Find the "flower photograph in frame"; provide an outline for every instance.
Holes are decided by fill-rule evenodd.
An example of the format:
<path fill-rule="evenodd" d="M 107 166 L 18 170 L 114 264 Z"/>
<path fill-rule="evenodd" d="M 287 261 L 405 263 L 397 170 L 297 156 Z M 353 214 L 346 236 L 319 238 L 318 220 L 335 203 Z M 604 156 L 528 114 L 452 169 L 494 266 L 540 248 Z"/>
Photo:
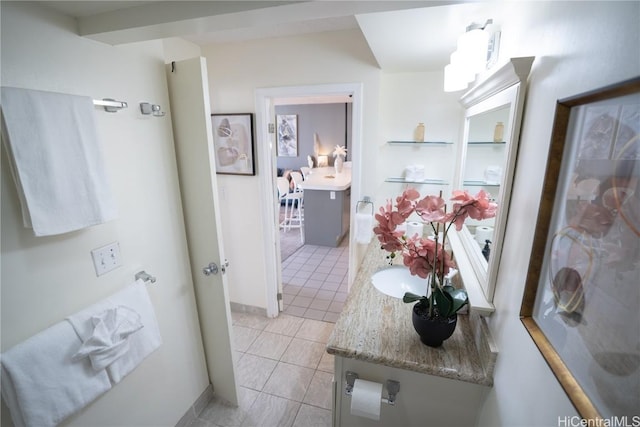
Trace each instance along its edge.
<path fill-rule="evenodd" d="M 255 175 L 255 170 L 253 126 L 253 113 L 233 113 L 231 114 L 211 114 L 212 125 L 217 174 L 251 175 Z"/>
<path fill-rule="evenodd" d="M 639 415 L 638 398 L 640 394 L 640 259 L 640 77 L 557 101 L 542 197 L 520 315 L 523 323 L 581 417 L 587 420 L 622 419 L 632 420 Z"/>
<path fill-rule="evenodd" d="M 297 124 L 297 115 L 276 115 L 277 131 L 277 156 L 282 157 L 298 157 Z"/>

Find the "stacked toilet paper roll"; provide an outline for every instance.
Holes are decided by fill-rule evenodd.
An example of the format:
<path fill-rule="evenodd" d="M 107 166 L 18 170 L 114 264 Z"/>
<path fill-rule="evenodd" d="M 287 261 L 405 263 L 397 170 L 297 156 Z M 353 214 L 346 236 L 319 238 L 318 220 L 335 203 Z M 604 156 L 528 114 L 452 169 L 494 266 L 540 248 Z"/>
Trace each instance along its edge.
<path fill-rule="evenodd" d="M 421 222 L 413 221 L 409 221 L 407 222 L 406 223 L 406 233 L 405 233 L 408 238 L 413 237 L 417 232 L 418 236 L 418 237 L 422 237 L 423 233 L 423 225 Z"/>
<path fill-rule="evenodd" d="M 351 397 L 351 414 L 357 416 L 363 417 L 375 420 L 380 420 L 380 411 L 382 400 L 382 393 L 383 385 L 380 383 L 368 381 L 360 379 L 356 379 L 354 385 Z"/>
<path fill-rule="evenodd" d="M 485 226 L 477 226 L 475 232 L 475 238 L 478 243 L 482 246 L 486 245 L 485 244 L 485 241 L 488 240 L 492 241 L 494 228 L 493 227 Z"/>

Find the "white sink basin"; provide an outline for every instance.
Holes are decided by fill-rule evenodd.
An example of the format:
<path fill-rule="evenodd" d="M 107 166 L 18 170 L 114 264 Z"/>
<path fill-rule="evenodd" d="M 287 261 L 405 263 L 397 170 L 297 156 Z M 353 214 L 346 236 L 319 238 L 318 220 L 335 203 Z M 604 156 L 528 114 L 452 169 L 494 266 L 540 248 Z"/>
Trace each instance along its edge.
<path fill-rule="evenodd" d="M 405 292 L 410 292 L 419 295 L 426 295 L 427 287 L 427 280 L 411 274 L 408 268 L 403 266 L 391 266 L 373 274 L 371 280 L 375 288 L 382 293 L 397 298 L 403 298 Z"/>
<path fill-rule="evenodd" d="M 402 299 L 405 293 L 408 292 L 423 296 L 427 296 L 428 285 L 427 280 L 411 274 L 408 268 L 404 266 L 391 266 L 373 274 L 371 280 L 375 288 L 382 293 L 393 297 Z M 457 273 L 457 269 L 451 268 L 446 277 L 449 279 L 453 278 Z"/>

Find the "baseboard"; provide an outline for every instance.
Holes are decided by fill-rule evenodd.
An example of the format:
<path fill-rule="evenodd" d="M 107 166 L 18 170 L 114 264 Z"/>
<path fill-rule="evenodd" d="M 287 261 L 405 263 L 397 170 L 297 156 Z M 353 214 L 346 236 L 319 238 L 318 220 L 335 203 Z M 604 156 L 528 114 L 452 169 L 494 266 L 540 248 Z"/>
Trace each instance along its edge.
<path fill-rule="evenodd" d="M 196 400 L 189 408 L 183 416 L 178 422 L 175 427 L 187 427 L 191 425 L 195 420 L 198 416 L 206 407 L 213 398 L 213 388 L 210 383 L 207 387 Z"/>
<path fill-rule="evenodd" d="M 231 302 L 230 303 L 230 307 L 231 311 L 250 314 L 259 315 L 267 317 L 267 313 L 266 308 L 252 306 Z"/>

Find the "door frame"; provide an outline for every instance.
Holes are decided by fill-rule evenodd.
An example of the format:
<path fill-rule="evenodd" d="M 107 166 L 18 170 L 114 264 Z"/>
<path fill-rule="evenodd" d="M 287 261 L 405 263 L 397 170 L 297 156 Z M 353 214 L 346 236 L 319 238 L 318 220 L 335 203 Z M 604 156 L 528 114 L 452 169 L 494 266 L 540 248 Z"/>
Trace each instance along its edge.
<path fill-rule="evenodd" d="M 275 317 L 279 314 L 278 289 L 281 280 L 279 231 L 275 214 L 276 194 L 276 166 L 275 145 L 271 145 L 268 129 L 269 123 L 273 123 L 274 118 L 270 117 L 274 99 L 293 97 L 344 95 L 352 95 L 352 146 L 350 147 L 352 163 L 352 176 L 350 210 L 350 229 L 353 230 L 355 214 L 355 208 L 360 197 L 361 182 L 362 116 L 362 106 L 363 83 L 344 83 L 342 84 L 328 84 L 301 86 L 292 86 L 256 89 L 255 96 L 257 154 L 259 177 L 259 188 L 262 195 L 261 208 L 265 233 L 264 246 L 266 274 L 266 309 L 268 317 Z M 349 280 L 348 285 L 350 288 L 354 275 L 356 258 L 354 254 L 355 245 L 354 234 L 349 233 Z"/>

